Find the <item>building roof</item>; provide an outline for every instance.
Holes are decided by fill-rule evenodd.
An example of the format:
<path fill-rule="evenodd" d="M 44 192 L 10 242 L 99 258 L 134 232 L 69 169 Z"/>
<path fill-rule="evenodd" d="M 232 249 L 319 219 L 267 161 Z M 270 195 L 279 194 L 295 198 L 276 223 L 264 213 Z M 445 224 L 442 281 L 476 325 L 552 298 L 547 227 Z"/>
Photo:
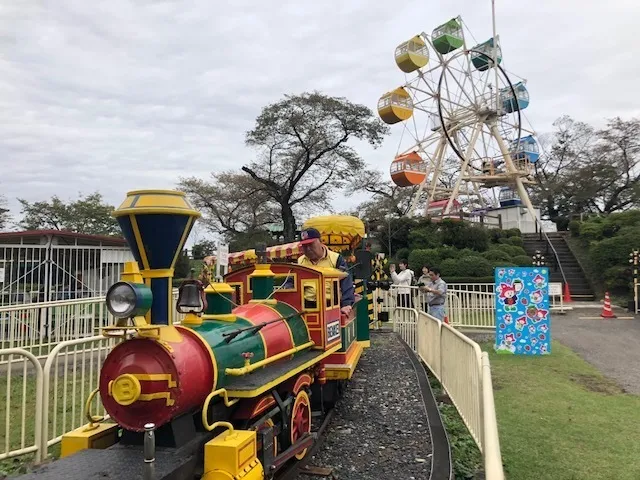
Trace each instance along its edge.
<path fill-rule="evenodd" d="M 60 243 L 67 244 L 75 244 L 89 246 L 110 246 L 125 247 L 128 245 L 126 241 L 123 237 L 113 237 L 109 236 L 85 234 L 69 231 L 50 229 L 45 230 L 32 230 L 13 232 L 0 232 L 0 244 L 12 244 L 17 243 L 32 244 L 41 244 L 40 239 L 45 236 L 51 236 L 57 238 Z"/>

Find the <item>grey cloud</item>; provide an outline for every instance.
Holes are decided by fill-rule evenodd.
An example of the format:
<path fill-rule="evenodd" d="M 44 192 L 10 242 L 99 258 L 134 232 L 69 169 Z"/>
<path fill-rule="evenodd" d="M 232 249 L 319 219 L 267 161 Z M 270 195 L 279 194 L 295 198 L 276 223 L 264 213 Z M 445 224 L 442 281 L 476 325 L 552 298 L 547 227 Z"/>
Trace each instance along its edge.
<path fill-rule="evenodd" d="M 16 196 L 38 201 L 54 194 L 73 199 L 78 191 L 100 190 L 111 203 L 119 204 L 128 188 L 172 188 L 181 174 L 208 177 L 211 172 L 237 167 L 255 154 L 244 146 L 244 132 L 251 128 L 263 105 L 279 100 L 284 94 L 316 89 L 376 108 L 379 95 L 405 82 L 405 76 L 396 66 L 392 55 L 396 46 L 420 31 L 430 32 L 437 26 L 460 13 L 478 42 L 491 37 L 491 2 L 463 1 L 394 3 L 336 0 L 319 2 L 200 1 L 195 2 L 122 0 L 104 2 L 69 0 L 61 2 L 4 2 L 0 50 L 0 160 L 3 171 L 0 187 L 17 215 Z M 525 113 L 537 131 L 549 130 L 554 119 L 565 113 L 585 121 L 600 122 L 612 115 L 627 116 L 640 113 L 640 104 L 632 95 L 638 68 L 631 55 L 640 5 L 619 0 L 598 3 L 561 0 L 508 2 L 498 1 L 498 25 L 507 69 L 527 79 L 532 101 Z M 402 126 L 394 125 L 390 136 L 379 151 L 362 144 L 360 152 L 368 162 L 386 171 L 402 136 Z M 334 203 L 339 210 L 353 205 L 362 199 L 356 196 Z"/>

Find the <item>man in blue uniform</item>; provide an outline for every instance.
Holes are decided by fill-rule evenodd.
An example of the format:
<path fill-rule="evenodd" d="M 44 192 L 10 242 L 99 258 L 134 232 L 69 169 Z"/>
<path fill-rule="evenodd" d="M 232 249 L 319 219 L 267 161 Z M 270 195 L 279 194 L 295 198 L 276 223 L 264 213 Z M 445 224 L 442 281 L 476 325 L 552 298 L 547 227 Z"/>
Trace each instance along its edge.
<path fill-rule="evenodd" d="M 341 312 L 347 315 L 351 312 L 355 299 L 355 291 L 353 281 L 349 273 L 346 260 L 339 254 L 328 249 L 320 240 L 321 236 L 318 230 L 313 228 L 309 228 L 302 231 L 300 244 L 304 254 L 298 258 L 298 264 L 308 266 L 315 266 L 336 268 L 346 272 L 348 276 L 340 280 L 341 294 Z"/>

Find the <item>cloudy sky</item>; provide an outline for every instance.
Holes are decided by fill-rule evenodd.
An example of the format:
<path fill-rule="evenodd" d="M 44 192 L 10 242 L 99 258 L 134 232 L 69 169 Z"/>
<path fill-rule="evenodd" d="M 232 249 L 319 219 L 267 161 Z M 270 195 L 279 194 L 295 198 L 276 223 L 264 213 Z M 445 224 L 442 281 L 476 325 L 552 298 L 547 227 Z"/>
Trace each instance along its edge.
<path fill-rule="evenodd" d="M 210 172 L 236 167 L 252 158 L 253 152 L 244 146 L 244 132 L 251 128 L 261 108 L 288 93 L 299 93 L 315 89 L 375 108 L 380 95 L 404 82 L 404 74 L 396 67 L 393 56 L 395 47 L 415 34 L 432 28 L 459 14 L 478 41 L 491 36 L 491 0 L 406 1 L 393 3 L 357 0 L 291 1 L 278 0 L 190 1 L 130 0 L 0 0 L 0 192 L 8 198 L 14 214 L 18 214 L 16 196 L 32 201 L 45 200 L 56 194 L 67 200 L 99 189 L 110 203 L 119 204 L 127 190 L 138 188 L 173 188 L 180 174 L 208 176 Z M 635 30 L 640 20 L 640 3 L 632 0 L 497 0 L 497 24 L 507 69 L 527 79 L 532 102 L 526 113 L 538 133 L 550 130 L 553 120 L 564 113 L 600 126 L 607 117 L 640 115 L 640 102 L 636 93 L 640 68 L 632 53 L 636 50 Z M 402 128 L 396 127 L 381 149 L 362 148 L 361 154 L 368 162 L 385 170 L 396 151 Z"/>

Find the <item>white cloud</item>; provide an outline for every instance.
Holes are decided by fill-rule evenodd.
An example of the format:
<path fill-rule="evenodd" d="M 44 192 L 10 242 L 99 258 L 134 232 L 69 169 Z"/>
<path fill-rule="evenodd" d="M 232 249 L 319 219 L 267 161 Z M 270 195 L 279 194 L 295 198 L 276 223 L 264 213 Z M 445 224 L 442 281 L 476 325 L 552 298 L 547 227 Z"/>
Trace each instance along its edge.
<path fill-rule="evenodd" d="M 2 20 L 0 68 L 0 192 L 7 196 L 14 214 L 18 213 L 16 196 L 38 201 L 56 194 L 68 199 L 99 188 L 110 203 L 119 204 L 127 190 L 137 188 L 172 188 L 180 174 L 208 176 L 211 171 L 237 167 L 254 154 L 244 146 L 244 136 L 263 106 L 286 95 L 316 89 L 376 108 L 380 95 L 404 82 L 404 74 L 394 65 L 393 50 L 401 42 L 422 31 L 430 32 L 435 26 L 459 14 L 479 42 L 492 36 L 490 0 L 394 3 L 336 0 L 319 2 L 197 1 L 192 2 L 124 0 L 97 2 L 66 0 L 57 2 L 5 2 L 0 11 Z M 554 119 L 565 113 L 600 126 L 606 117 L 640 115 L 640 105 L 634 94 L 639 68 L 633 58 L 635 26 L 640 19 L 640 3 L 629 1 L 587 2 L 575 0 L 497 1 L 497 23 L 507 69 L 527 79 L 532 101 L 525 113 L 538 132 L 549 130 Z M 402 127 L 396 125 L 383 148 L 375 151 L 363 145 L 361 153 L 368 162 L 386 170 L 397 149 Z M 356 199 L 344 200 L 351 206 Z"/>

